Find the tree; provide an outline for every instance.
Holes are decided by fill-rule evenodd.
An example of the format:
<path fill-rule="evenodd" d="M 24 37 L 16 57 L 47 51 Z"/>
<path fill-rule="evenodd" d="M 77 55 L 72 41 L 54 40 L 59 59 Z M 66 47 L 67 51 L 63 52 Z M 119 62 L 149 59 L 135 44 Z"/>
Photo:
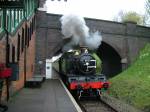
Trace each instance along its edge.
<path fill-rule="evenodd" d="M 145 21 L 144 23 L 145 19 L 144 16 L 141 15 L 135 12 L 131 11 L 124 13 L 126 12 L 121 11 L 118 13 L 117 20 L 115 17 L 115 21 L 116 20 L 119 22 L 134 22 L 138 24 L 139 25 L 144 25 Z"/>
<path fill-rule="evenodd" d="M 126 12 L 128 13 L 124 13 L 122 17 L 122 22 L 134 22 L 140 25 L 143 25 L 143 17 L 135 12 Z"/>
<path fill-rule="evenodd" d="M 146 6 L 145 4 L 146 8 L 146 11 L 149 16 L 150 14 L 150 0 L 146 0 Z"/>
<path fill-rule="evenodd" d="M 150 0 L 146 0 L 145 9 L 146 7 L 146 12 L 145 17 L 147 26 L 150 26 Z"/>

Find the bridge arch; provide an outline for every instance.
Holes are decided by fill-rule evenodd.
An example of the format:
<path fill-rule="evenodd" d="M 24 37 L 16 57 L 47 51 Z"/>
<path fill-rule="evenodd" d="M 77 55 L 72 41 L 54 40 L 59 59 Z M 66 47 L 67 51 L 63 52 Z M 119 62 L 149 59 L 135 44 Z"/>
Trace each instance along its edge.
<path fill-rule="evenodd" d="M 109 78 L 110 78 L 116 75 L 122 71 L 121 57 L 120 55 L 116 50 L 116 49 L 107 43 L 103 41 L 101 45 L 99 47 L 97 51 L 98 56 L 101 58 L 102 62 L 102 73 L 106 75 L 108 79 Z"/>

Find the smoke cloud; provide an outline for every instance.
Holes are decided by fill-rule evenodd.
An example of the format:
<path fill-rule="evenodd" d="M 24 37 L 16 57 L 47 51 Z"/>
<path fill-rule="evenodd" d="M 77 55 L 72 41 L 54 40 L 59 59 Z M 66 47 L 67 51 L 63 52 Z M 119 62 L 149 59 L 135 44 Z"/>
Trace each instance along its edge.
<path fill-rule="evenodd" d="M 63 51 L 67 51 L 74 48 L 74 46 L 86 46 L 91 50 L 97 49 L 101 43 L 102 39 L 101 35 L 99 31 L 97 31 L 93 33 L 94 32 L 89 32 L 89 29 L 86 24 L 84 18 L 76 15 L 70 14 L 69 15 L 65 15 L 61 17 L 60 22 L 61 20 L 61 30 L 62 28 L 61 33 L 65 36 L 63 37 L 64 41 L 68 39 L 70 40 L 69 42 L 64 45 L 63 50 Z"/>

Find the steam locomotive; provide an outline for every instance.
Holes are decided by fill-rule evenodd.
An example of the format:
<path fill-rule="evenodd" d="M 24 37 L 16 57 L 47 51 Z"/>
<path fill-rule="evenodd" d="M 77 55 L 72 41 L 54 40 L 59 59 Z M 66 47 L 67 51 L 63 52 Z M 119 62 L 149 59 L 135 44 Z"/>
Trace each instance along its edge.
<path fill-rule="evenodd" d="M 98 65 L 98 55 L 96 58 L 96 55 L 91 53 L 89 53 L 89 51 L 87 47 L 81 47 L 80 50 L 77 50 L 69 51 L 63 55 L 60 59 L 59 64 L 59 68 L 60 72 L 62 75 L 63 80 L 71 92 L 76 94 L 76 95 L 79 99 L 86 96 L 91 97 L 96 96 L 100 97 L 102 93 L 103 90 L 107 90 L 109 87 L 109 83 L 106 79 L 105 75 L 101 74 L 100 71 L 99 72 L 97 71 L 100 70 L 100 65 Z"/>

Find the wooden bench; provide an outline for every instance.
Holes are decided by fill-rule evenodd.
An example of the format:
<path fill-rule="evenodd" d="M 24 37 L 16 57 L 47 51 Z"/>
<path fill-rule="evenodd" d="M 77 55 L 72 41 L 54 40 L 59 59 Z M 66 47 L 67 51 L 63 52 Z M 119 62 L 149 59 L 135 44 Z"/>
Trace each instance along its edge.
<path fill-rule="evenodd" d="M 36 76 L 35 76 L 31 78 L 26 80 L 25 87 L 32 88 L 40 88 L 42 84 L 43 80 L 44 82 L 44 77 Z"/>

